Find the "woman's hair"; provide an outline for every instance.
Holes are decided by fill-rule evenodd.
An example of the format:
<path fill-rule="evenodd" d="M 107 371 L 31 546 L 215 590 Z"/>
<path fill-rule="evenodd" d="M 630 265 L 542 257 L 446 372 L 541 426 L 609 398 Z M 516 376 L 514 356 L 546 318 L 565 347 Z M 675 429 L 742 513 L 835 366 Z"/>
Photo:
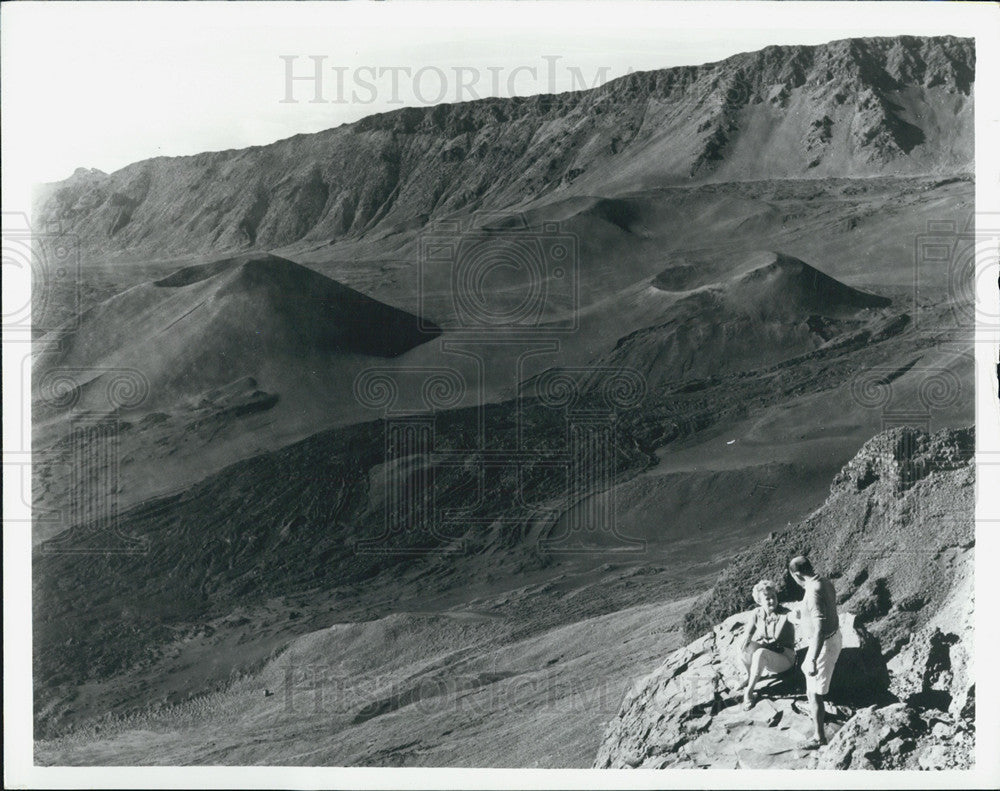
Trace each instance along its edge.
<path fill-rule="evenodd" d="M 752 598 L 760 606 L 764 606 L 764 595 L 768 592 L 772 592 L 777 599 L 777 589 L 775 584 L 770 580 L 765 579 L 758 582 L 752 589 Z"/>

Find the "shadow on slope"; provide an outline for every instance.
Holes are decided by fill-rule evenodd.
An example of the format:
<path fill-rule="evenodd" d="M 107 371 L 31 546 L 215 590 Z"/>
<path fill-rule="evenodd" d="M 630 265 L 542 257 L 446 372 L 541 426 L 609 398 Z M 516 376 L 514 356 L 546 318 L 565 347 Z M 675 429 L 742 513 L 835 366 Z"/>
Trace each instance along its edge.
<path fill-rule="evenodd" d="M 651 281 L 651 287 L 680 296 L 665 308 L 660 322 L 620 338 L 614 350 L 600 361 L 599 366 L 635 369 L 644 375 L 648 385 L 754 370 L 815 351 L 852 332 L 868 331 L 866 342 L 877 329 L 897 332 L 906 326 L 906 319 L 898 317 L 879 327 L 889 316 L 877 310 L 891 305 L 891 300 L 852 288 L 795 258 L 780 253 L 760 252 L 748 255 L 719 281 L 704 283 L 712 276 L 707 268 L 682 262 L 667 269 Z"/>
<path fill-rule="evenodd" d="M 56 400 L 45 389 L 48 375 L 70 374 L 78 391 L 72 401 L 100 410 L 104 387 L 117 371 L 131 369 L 144 379 L 150 394 L 144 406 L 165 405 L 248 376 L 259 379 L 264 389 L 288 392 L 311 378 L 300 369 L 312 366 L 319 383 L 330 380 L 343 360 L 359 356 L 391 359 L 438 335 L 437 329 L 421 330 L 419 318 L 380 302 L 292 261 L 266 254 L 253 254 L 180 269 L 167 277 L 130 288 L 83 313 L 77 327 L 64 335 L 58 347 L 43 354 L 35 366 L 36 395 L 43 407 Z"/>

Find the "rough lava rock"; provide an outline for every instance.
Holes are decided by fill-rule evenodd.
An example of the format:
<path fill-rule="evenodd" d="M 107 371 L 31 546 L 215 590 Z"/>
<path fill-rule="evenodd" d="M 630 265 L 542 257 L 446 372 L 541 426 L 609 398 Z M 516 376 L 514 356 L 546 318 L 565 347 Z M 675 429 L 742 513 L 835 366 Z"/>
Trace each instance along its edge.
<path fill-rule="evenodd" d="M 710 633 L 671 654 L 659 669 L 633 685 L 606 733 L 594 765 L 598 768 L 712 767 L 717 768 L 791 768 L 811 762 L 810 752 L 803 747 L 811 734 L 808 707 L 804 699 L 804 678 L 799 667 L 805 648 L 797 631 L 797 666 L 784 675 L 762 680 L 758 687 L 761 696 L 751 711 L 743 711 L 740 691 L 746 678 L 738 656 L 738 643 L 752 613 L 747 611 L 727 618 Z M 852 613 L 841 613 L 844 649 L 835 674 L 828 705 L 830 731 L 837 730 L 854 711 L 851 706 L 884 700 L 889 678 L 878 641 L 861 626 L 855 624 Z"/>
<path fill-rule="evenodd" d="M 826 502 L 798 525 L 748 547 L 721 573 L 715 586 L 702 597 L 685 618 L 689 640 L 751 604 L 749 592 L 758 579 L 775 579 L 781 598 L 796 599 L 802 594 L 785 570 L 788 559 L 802 553 L 808 555 L 819 570 L 835 581 L 840 607 L 855 612 L 892 656 L 943 607 L 944 599 L 956 586 L 961 559 L 974 547 L 974 431 L 970 428 L 940 430 L 933 434 L 910 427 L 897 427 L 878 434 L 866 443 L 834 479 Z"/>
<path fill-rule="evenodd" d="M 934 712 L 918 710 L 902 701 L 883 707 L 870 706 L 857 712 L 834 736 L 826 747 L 817 753 L 811 766 L 823 769 L 971 769 L 974 749 L 974 730 L 965 723 Z"/>
<path fill-rule="evenodd" d="M 973 558 L 970 551 L 957 560 L 956 584 L 936 614 L 888 664 L 891 676 L 890 690 L 900 701 L 884 708 L 869 707 L 858 712 L 837 734 L 817 758 L 817 768 L 842 769 L 874 768 L 933 769 L 964 769 L 972 767 L 975 741 L 975 698 L 971 651 L 974 620 Z"/>
<path fill-rule="evenodd" d="M 773 534 L 739 555 L 689 613 L 686 629 L 696 634 L 705 623 L 717 623 L 710 632 L 671 655 L 661 667 L 632 687 L 607 731 L 594 765 L 601 767 L 644 767 L 687 766 L 729 768 L 922 769 L 969 768 L 975 757 L 975 681 L 971 651 L 974 625 L 974 432 L 970 429 L 943 430 L 932 434 L 902 426 L 873 437 L 835 479 L 827 503 L 791 530 Z M 738 692 L 743 680 L 733 646 L 747 617 L 745 594 L 759 578 L 779 579 L 790 599 L 794 589 L 784 574 L 787 558 L 805 551 L 835 581 L 841 606 L 856 614 L 843 616 L 842 631 L 859 642 L 857 650 L 844 649 L 831 686 L 829 745 L 809 754 L 799 748 L 810 732 L 798 671 L 760 687 L 763 698 L 750 712 L 742 712 Z"/>

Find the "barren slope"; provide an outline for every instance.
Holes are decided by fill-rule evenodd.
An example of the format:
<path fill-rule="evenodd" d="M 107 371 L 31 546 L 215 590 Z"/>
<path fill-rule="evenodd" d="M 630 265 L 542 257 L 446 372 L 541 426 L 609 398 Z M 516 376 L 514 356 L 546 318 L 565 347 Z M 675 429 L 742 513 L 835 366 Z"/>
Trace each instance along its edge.
<path fill-rule="evenodd" d="M 909 320 L 876 309 L 889 307 L 891 300 L 853 289 L 795 258 L 778 253 L 759 252 L 738 258 L 723 281 L 700 285 L 700 279 L 712 279 L 684 264 L 666 269 L 651 282 L 651 288 L 677 294 L 677 301 L 664 310 L 657 323 L 621 338 L 612 352 L 599 360 L 598 365 L 613 368 L 629 368 L 641 372 L 648 384 L 682 381 L 733 372 L 750 371 L 817 350 L 830 343 L 844 342 L 846 335 L 865 330 L 871 335 L 899 332 Z"/>
<path fill-rule="evenodd" d="M 35 365 L 36 396 L 59 402 L 44 390 L 48 372 L 77 371 L 75 401 L 90 409 L 108 408 L 88 392 L 101 387 L 101 378 L 125 368 L 140 372 L 150 392 L 145 407 L 170 405 L 249 375 L 260 379 L 264 388 L 280 392 L 308 386 L 308 367 L 321 369 L 313 374 L 326 386 L 335 379 L 339 359 L 361 356 L 383 358 L 396 356 L 434 337 L 434 331 L 422 332 L 417 318 L 381 303 L 291 261 L 270 255 L 250 255 L 182 269 L 167 277 L 133 287 L 86 311 L 55 348 L 46 349 Z"/>
<path fill-rule="evenodd" d="M 643 187 L 692 181 L 940 173 L 968 170 L 971 164 L 973 43 L 962 39 L 901 37 L 839 41 L 819 46 L 783 46 L 737 55 L 718 63 L 630 75 L 592 90 L 554 96 L 490 100 L 393 111 L 313 135 L 299 135 L 267 146 L 139 162 L 108 175 L 87 170 L 42 191 L 35 216 L 40 226 L 56 222 L 79 237 L 90 255 L 129 251 L 162 256 L 248 248 L 266 249 L 369 235 L 381 236 L 419 227 L 429 219 L 479 208 L 502 209 L 553 195 L 613 195 Z"/>
<path fill-rule="evenodd" d="M 580 94 L 403 110 L 263 147 L 136 163 L 112 175 L 85 171 L 41 191 L 37 216 L 80 236 L 84 257 L 84 318 L 75 334 L 52 334 L 35 382 L 58 402 L 35 412 L 35 539 L 51 538 L 69 525 L 44 521 L 87 490 L 86 475 L 65 476 L 78 448 L 67 434 L 73 420 L 112 392 L 108 368 L 132 368 L 151 383 L 143 403 L 102 414 L 120 449 L 112 499 L 120 509 L 115 531 L 87 519 L 34 552 L 36 734 L 44 763 L 128 762 L 587 765 L 617 701 L 605 685 L 649 668 L 678 644 L 676 601 L 703 590 L 748 542 L 809 516 L 827 497 L 830 479 L 874 434 L 903 420 L 934 428 L 969 425 L 973 404 L 967 223 L 972 213 L 972 42 L 906 37 L 767 49 L 715 64 L 638 75 Z M 282 714 L 285 659 L 333 673 L 330 685 L 297 675 L 290 684 L 320 708 Z M 433 453 L 389 442 L 387 416 L 433 423 Z M 596 366 L 634 369 L 641 382 L 628 402 L 587 374 Z M 523 305 L 526 325 L 464 327 L 471 307 L 495 316 Z M 580 415 L 608 419 L 611 439 L 573 446 Z M 372 368 L 401 383 L 358 397 L 354 375 Z M 43 375 L 82 371 L 89 384 L 72 390 Z M 538 388 L 560 366 L 582 385 Z M 863 502 L 844 496 L 843 523 L 855 527 Z M 69 314 L 75 294 L 46 294 L 55 313 Z M 948 247 L 946 259 L 921 257 L 925 241 Z M 92 453 L 87 471 L 107 486 L 109 473 Z M 425 246 L 436 239 L 453 252 L 428 261 Z M 343 673 L 363 675 L 363 689 L 344 692 Z M 276 739 L 263 743 L 258 731 L 277 719 Z M 860 581 L 853 602 L 880 593 Z M 272 250 L 235 260 L 219 251 Z M 442 340 L 422 344 L 419 320 Z"/>

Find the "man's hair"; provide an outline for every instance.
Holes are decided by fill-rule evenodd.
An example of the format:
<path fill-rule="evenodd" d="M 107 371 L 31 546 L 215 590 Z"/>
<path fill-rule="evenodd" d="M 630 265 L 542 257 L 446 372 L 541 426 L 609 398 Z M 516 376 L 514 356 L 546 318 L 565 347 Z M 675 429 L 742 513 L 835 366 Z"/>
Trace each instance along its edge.
<path fill-rule="evenodd" d="M 815 577 L 816 574 L 811 563 L 807 557 L 803 556 L 798 556 L 789 561 L 789 571 L 795 574 L 799 574 L 805 577 Z"/>

